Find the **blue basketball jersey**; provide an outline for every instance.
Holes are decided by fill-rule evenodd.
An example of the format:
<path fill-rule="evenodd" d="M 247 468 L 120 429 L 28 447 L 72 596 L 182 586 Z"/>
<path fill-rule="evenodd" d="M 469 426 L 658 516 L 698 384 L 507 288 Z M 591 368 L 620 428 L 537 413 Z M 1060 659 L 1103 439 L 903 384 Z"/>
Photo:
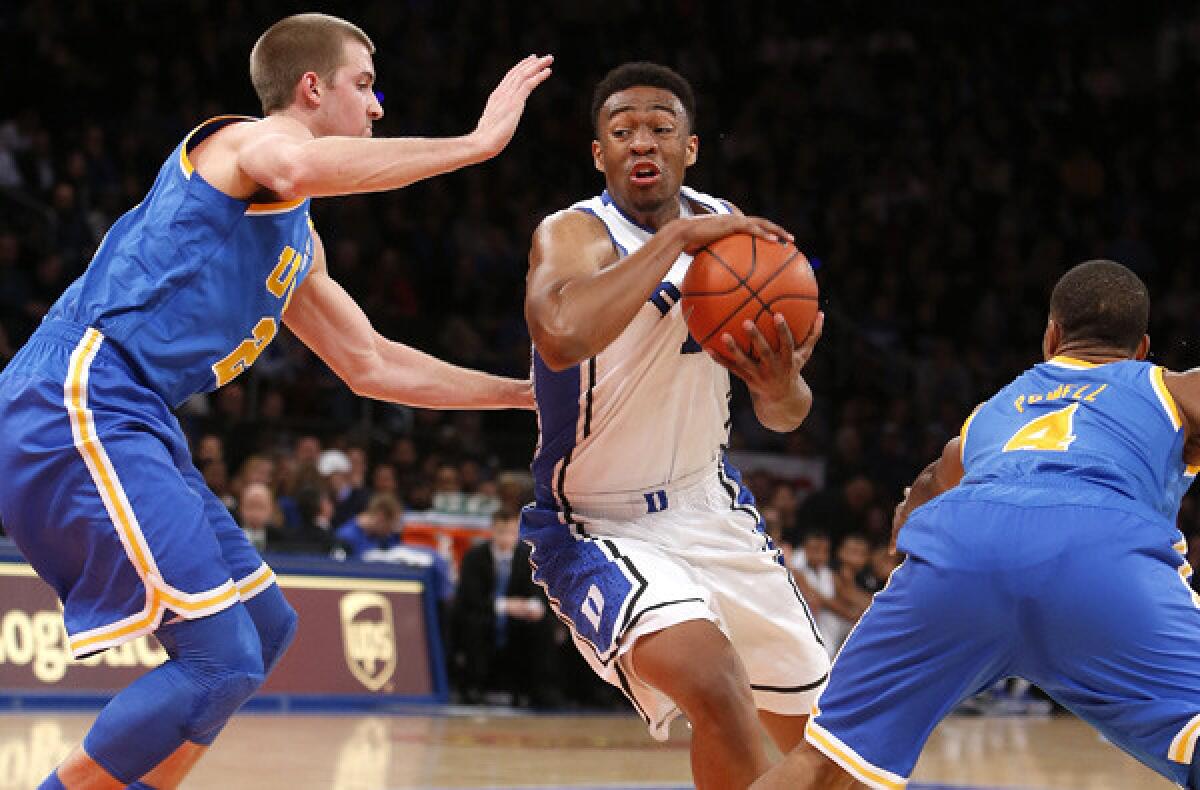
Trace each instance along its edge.
<path fill-rule="evenodd" d="M 312 254 L 308 198 L 279 203 L 255 203 L 230 197 L 208 184 L 192 165 L 188 152 L 211 134 L 229 124 L 252 119 L 224 116 L 202 123 L 185 138 L 165 162 L 145 199 L 113 224 L 85 273 L 66 290 L 45 318 L 94 328 L 129 357 L 146 385 L 175 407 L 192 394 L 220 387 L 249 367 L 274 337 L 290 297 L 310 270 Z"/>
<path fill-rule="evenodd" d="M 1019 504 L 1095 501 L 1097 496 L 1110 506 L 1124 507 L 1174 521 L 1182 498 L 1198 471 L 1183 462 L 1184 431 L 1178 408 L 1163 382 L 1163 368 L 1136 359 L 1098 365 L 1060 356 L 1031 368 L 978 408 L 962 427 L 962 457 L 965 474 L 959 487 L 947 493 L 946 497 L 976 498 L 989 487 L 1005 486 L 1005 498 L 1012 502 L 1011 486 L 1020 486 Z"/>

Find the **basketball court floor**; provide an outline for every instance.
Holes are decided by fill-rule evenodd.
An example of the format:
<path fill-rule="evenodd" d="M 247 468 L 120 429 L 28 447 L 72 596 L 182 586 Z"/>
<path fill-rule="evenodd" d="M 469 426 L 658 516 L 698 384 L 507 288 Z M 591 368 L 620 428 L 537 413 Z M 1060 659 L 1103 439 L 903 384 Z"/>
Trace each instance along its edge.
<path fill-rule="evenodd" d="M 244 790 L 268 788 L 295 790 L 374 790 L 476 788 L 539 790 L 675 790 L 689 787 L 687 727 L 679 722 L 666 745 L 653 742 L 635 717 L 528 715 L 494 710 L 450 708 L 396 715 L 312 715 L 244 714 L 235 718 L 183 787 L 189 790 Z M 1155 776 L 1077 721 L 1069 717 L 1021 718 L 957 717 L 946 721 L 934 734 L 916 770 L 911 790 L 1053 790 L 1161 790 L 1175 786 Z M 0 790 L 30 790 L 84 733 L 93 713 L 0 712 Z"/>

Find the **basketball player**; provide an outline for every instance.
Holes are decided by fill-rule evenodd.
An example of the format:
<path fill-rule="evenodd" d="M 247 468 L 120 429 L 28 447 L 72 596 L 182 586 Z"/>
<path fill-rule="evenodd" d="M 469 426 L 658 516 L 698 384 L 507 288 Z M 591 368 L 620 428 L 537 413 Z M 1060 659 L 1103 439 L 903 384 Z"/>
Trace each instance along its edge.
<path fill-rule="evenodd" d="M 604 194 L 547 217 L 534 234 L 525 310 L 534 343 L 534 383 L 541 435 L 533 466 L 536 502 L 522 513 L 523 538 L 531 543 L 535 575 L 596 673 L 623 690 L 656 737 L 665 738 L 669 722 L 681 711 L 693 726 L 692 767 L 698 788 L 744 788 L 769 766 L 756 712 L 784 751 L 801 741 L 805 715 L 828 671 L 828 660 L 810 616 L 736 471 L 722 457 L 728 437 L 730 385 L 729 373 L 689 337 L 678 288 L 691 260 L 690 251 L 736 231 L 774 240 L 791 237 L 770 221 L 742 216 L 727 203 L 681 185 L 686 169 L 697 160 L 693 90 L 679 74 L 656 64 L 630 62 L 611 71 L 594 91 L 592 160 L 607 182 Z M 771 430 L 792 431 L 808 414 L 813 397 L 801 374 L 820 333 L 821 317 L 799 348 L 779 315 L 777 349 L 755 330 L 752 349 L 739 349 L 726 332 L 724 339 L 732 370 L 747 381 L 758 418 Z"/>
<path fill-rule="evenodd" d="M 1200 787 L 1196 742 L 1200 727 L 1200 599 L 1189 589 L 1185 542 L 1175 525 L 1179 503 L 1200 465 L 1200 370 L 1177 374 L 1147 362 L 1148 291 L 1133 272 L 1112 261 L 1089 261 L 1070 270 L 1054 287 L 1043 343 L 1045 362 L 1032 367 L 976 410 L 939 458 L 922 472 L 895 513 L 900 549 L 909 557 L 892 575 L 839 654 L 802 744 L 754 787 L 847 789 L 859 781 L 873 788 L 902 789 L 932 728 L 959 702 L 1009 675 L 1030 680 L 1138 760 L 1181 786 Z"/>
<path fill-rule="evenodd" d="M 82 657 L 155 632 L 172 658 L 118 694 L 100 715 L 82 743 L 42 786 L 48 788 L 175 787 L 233 712 L 259 687 L 290 641 L 297 621 L 265 564 L 191 464 L 183 434 L 171 410 L 192 394 L 221 386 L 249 367 L 275 335 L 281 320 L 358 394 L 428 408 L 532 407 L 530 384 L 460 369 L 379 336 L 358 307 L 326 271 L 322 244 L 308 217 L 311 197 L 393 189 L 495 156 L 511 139 L 529 93 L 549 75 L 550 58 L 530 56 L 512 69 L 493 92 L 473 133 L 454 139 L 368 139 L 383 111 L 373 91 L 372 41 L 357 27 L 334 17 L 306 14 L 283 19 L 262 35 L 250 56 L 251 76 L 266 118 L 219 117 L 201 124 L 169 155 L 146 199 L 115 222 L 84 275 L 71 285 L 0 377 L 0 516 L 25 557 L 60 596 L 72 655 Z"/>

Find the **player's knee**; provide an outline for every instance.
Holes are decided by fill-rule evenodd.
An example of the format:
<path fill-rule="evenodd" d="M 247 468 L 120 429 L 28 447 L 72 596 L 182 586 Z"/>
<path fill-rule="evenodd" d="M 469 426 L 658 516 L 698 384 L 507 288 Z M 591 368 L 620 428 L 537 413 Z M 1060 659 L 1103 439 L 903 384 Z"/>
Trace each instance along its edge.
<path fill-rule="evenodd" d="M 180 667 L 201 691 L 186 725 L 188 739 L 204 743 L 206 736 L 215 734 L 234 712 L 261 686 L 265 679 L 265 668 L 261 644 L 256 630 L 249 618 L 244 616 L 236 619 L 222 641 L 210 640 L 202 653 L 192 655 L 180 660 Z"/>

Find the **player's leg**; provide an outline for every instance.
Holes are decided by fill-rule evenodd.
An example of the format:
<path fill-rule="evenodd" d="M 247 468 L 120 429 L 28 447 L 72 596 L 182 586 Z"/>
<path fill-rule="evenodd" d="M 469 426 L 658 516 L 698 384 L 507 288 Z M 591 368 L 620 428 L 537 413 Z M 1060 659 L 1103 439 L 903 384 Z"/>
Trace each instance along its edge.
<path fill-rule="evenodd" d="M 778 748 L 785 754 L 802 742 L 808 715 L 829 674 L 829 657 L 808 606 L 753 507 L 753 501 L 728 466 L 722 466 L 722 478 L 713 485 L 703 509 L 680 514 L 680 519 L 697 539 L 685 542 L 703 547 L 697 553 L 682 549 L 701 584 L 712 592 L 713 604 L 744 667 L 760 721 Z M 724 551 L 712 550 L 718 544 Z"/>
<path fill-rule="evenodd" d="M 217 538 L 223 558 L 238 588 L 239 595 L 256 627 L 263 650 L 263 661 L 268 675 L 277 664 L 294 638 L 298 622 L 297 614 L 287 601 L 275 578 L 274 574 L 221 501 L 208 488 L 187 455 L 176 458 L 182 476 L 201 499 L 207 520 Z"/>
<path fill-rule="evenodd" d="M 102 710 L 82 744 L 43 787 L 54 787 L 56 779 L 71 789 L 125 787 L 145 776 L 140 786 L 164 790 L 175 787 L 182 776 L 180 769 L 189 767 L 237 708 L 261 685 L 264 677 L 261 648 L 256 631 L 244 607 L 237 605 L 202 619 L 180 621 L 160 628 L 157 634 L 171 658 L 124 689 Z M 159 768 L 172 757 L 176 763 L 168 771 Z"/>
<path fill-rule="evenodd" d="M 589 521 L 585 527 L 565 523 L 558 512 L 529 507 L 522 513 L 522 537 L 531 543 L 535 581 L 545 588 L 555 613 L 569 625 L 577 648 L 597 673 L 624 692 L 656 738 L 665 740 L 670 721 L 682 711 L 691 718 L 695 736 L 693 756 L 698 786 L 737 786 L 738 782 L 722 780 L 721 776 L 743 776 L 742 787 L 767 765 L 746 673 L 726 635 L 715 623 L 719 618 L 710 605 L 711 591 L 697 584 L 676 558 L 644 540 L 631 537 L 596 537 L 601 533 L 620 528 L 611 522 Z M 660 531 L 670 526 L 659 520 Z"/>
<path fill-rule="evenodd" d="M 854 786 L 855 780 L 873 788 L 902 789 L 930 732 L 958 701 L 984 687 L 1004 671 L 1011 640 L 1011 615 L 999 603 L 986 573 L 937 569 L 911 558 L 894 573 L 887 589 L 880 593 L 840 651 L 806 730 L 806 742 L 793 750 L 755 784 L 754 788 L 809 788 L 813 790 Z"/>
<path fill-rule="evenodd" d="M 629 655 L 633 670 L 642 681 L 669 696 L 687 717 L 692 729 L 691 760 L 694 780 L 698 789 L 746 787 L 770 766 L 757 721 L 749 681 L 733 645 L 715 624 L 706 620 L 691 620 L 639 637 Z"/>
<path fill-rule="evenodd" d="M 809 718 L 807 714 L 781 714 L 759 709 L 758 714 L 759 720 L 777 747 L 782 753 L 786 754 L 804 742 L 804 734 Z"/>
<path fill-rule="evenodd" d="M 1046 581 L 1045 605 L 1037 610 L 1036 628 L 1029 628 L 1032 645 L 1043 659 L 1029 669 L 1030 678 L 1058 701 L 1102 732 L 1109 740 L 1158 773 L 1179 784 L 1199 788 L 1196 741 L 1200 733 L 1200 600 L 1186 583 L 1191 571 L 1182 552 L 1171 544 L 1182 537 L 1163 526 L 1112 511 L 1101 511 L 1081 525 L 1077 546 Z"/>

